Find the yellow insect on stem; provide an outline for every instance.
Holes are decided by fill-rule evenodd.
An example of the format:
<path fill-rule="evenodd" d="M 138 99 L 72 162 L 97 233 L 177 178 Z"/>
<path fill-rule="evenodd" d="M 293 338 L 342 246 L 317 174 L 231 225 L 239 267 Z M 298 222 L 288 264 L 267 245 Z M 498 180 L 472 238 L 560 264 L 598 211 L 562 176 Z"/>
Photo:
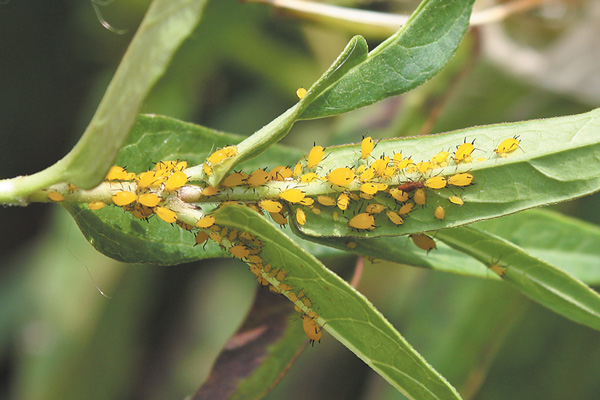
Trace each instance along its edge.
<path fill-rule="evenodd" d="M 113 203 L 118 206 L 124 206 L 130 204 L 134 202 L 138 199 L 138 195 L 134 193 L 126 191 L 121 191 L 112 196 Z"/>
<path fill-rule="evenodd" d="M 157 207 L 153 210 L 159 218 L 168 223 L 173 223 L 177 220 L 177 216 L 175 212 L 165 207 Z"/>
<path fill-rule="evenodd" d="M 305 195 L 301 190 L 296 188 L 291 188 L 293 189 L 288 189 L 280 193 L 279 196 L 282 199 L 289 202 L 290 203 L 298 203 L 304 199 Z"/>
<path fill-rule="evenodd" d="M 427 179 L 424 184 L 424 186 L 429 188 L 432 189 L 441 189 L 445 187 L 446 187 L 447 181 L 445 177 L 443 176 L 436 176 Z"/>
<path fill-rule="evenodd" d="M 505 157 L 510 153 L 514 151 L 519 147 L 520 141 L 517 135 L 512 138 L 509 138 L 502 141 L 494 151 L 500 157 Z"/>
<path fill-rule="evenodd" d="M 351 184 L 355 178 L 355 174 L 352 169 L 345 167 L 337 168 L 331 171 L 327 176 L 327 180 L 331 183 L 338 186 L 347 186 Z"/>
<path fill-rule="evenodd" d="M 360 213 L 356 215 L 351 219 L 349 220 L 348 225 L 350 227 L 359 230 L 372 230 L 375 228 L 373 215 L 366 213 Z"/>
<path fill-rule="evenodd" d="M 313 347 L 315 342 L 320 342 L 322 335 L 322 328 L 311 318 L 307 315 L 302 316 L 303 324 L 303 328 L 310 342 Z"/>
<path fill-rule="evenodd" d="M 314 168 L 323 160 L 324 156 L 324 147 L 315 145 L 310 151 L 307 158 L 307 167 L 310 169 Z"/>
<path fill-rule="evenodd" d="M 371 137 L 364 137 L 361 143 L 361 155 L 360 159 L 366 159 L 370 156 L 372 151 L 374 147 L 374 143 Z"/>
<path fill-rule="evenodd" d="M 423 234 L 413 234 L 415 235 L 410 235 L 410 237 L 415 245 L 420 248 L 428 252 L 436 248 L 436 246 L 435 242 L 432 238 L 427 235 Z"/>

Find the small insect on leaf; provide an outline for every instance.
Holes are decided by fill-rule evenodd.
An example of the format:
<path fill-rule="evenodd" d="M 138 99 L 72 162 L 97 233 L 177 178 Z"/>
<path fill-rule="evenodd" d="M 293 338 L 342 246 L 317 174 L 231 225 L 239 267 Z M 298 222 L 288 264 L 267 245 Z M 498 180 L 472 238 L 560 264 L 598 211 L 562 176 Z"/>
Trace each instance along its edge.
<path fill-rule="evenodd" d="M 313 347 L 315 342 L 320 342 L 322 335 L 322 328 L 311 318 L 306 315 L 302 316 L 303 324 L 303 328 L 306 334 L 310 341 L 310 342 Z"/>
<path fill-rule="evenodd" d="M 414 202 L 418 205 L 424 206 L 426 203 L 426 195 L 424 190 L 422 189 L 417 189 L 414 194 Z"/>
<path fill-rule="evenodd" d="M 445 217 L 445 210 L 442 206 L 438 206 L 435 210 L 434 213 L 434 217 L 440 220 L 443 220 Z"/>
<path fill-rule="evenodd" d="M 201 231 L 196 234 L 195 239 L 196 244 L 194 245 L 202 244 L 208 240 L 209 236 L 206 232 Z"/>
<path fill-rule="evenodd" d="M 410 235 L 410 237 L 415 245 L 420 248 L 428 252 L 436 248 L 436 246 L 435 242 L 432 238 L 427 235 L 423 234 L 413 234 L 415 235 Z"/>
<path fill-rule="evenodd" d="M 88 208 L 91 210 L 99 210 L 105 207 L 106 205 L 105 203 L 101 201 L 96 201 L 98 202 L 92 202 L 88 204 Z"/>
<path fill-rule="evenodd" d="M 343 211 L 347 209 L 350 199 L 349 195 L 348 194 L 344 192 L 339 195 L 336 203 L 339 209 L 343 210 Z"/>
<path fill-rule="evenodd" d="M 433 157 L 432 158 L 431 160 L 435 163 L 437 164 L 441 164 L 447 161 L 447 159 L 449 156 L 449 152 L 447 151 L 441 151 Z"/>
<path fill-rule="evenodd" d="M 398 214 L 401 215 L 405 215 L 409 213 L 412 209 L 414 205 L 414 204 L 409 202 L 409 203 L 404 204 L 398 211 Z"/>
<path fill-rule="evenodd" d="M 305 225 L 306 221 L 306 216 L 303 210 L 299 208 L 296 211 L 296 219 L 299 225 Z"/>
<path fill-rule="evenodd" d="M 117 180 L 121 181 L 126 180 L 129 176 L 127 172 L 124 168 L 117 166 L 111 166 L 105 178 L 105 180 L 110 181 Z"/>
<path fill-rule="evenodd" d="M 403 224 L 403 220 L 402 218 L 397 212 L 393 211 L 388 211 L 387 210 L 386 215 L 390 221 L 396 225 L 400 225 Z"/>
<path fill-rule="evenodd" d="M 367 182 L 369 183 L 363 183 L 360 187 L 360 191 L 367 194 L 373 195 L 377 193 L 378 189 L 378 185 L 373 183 Z"/>
<path fill-rule="evenodd" d="M 352 169 L 345 167 L 337 168 L 331 171 L 327 176 L 327 180 L 331 183 L 338 186 L 346 186 L 352 183 L 355 178 L 355 174 Z"/>
<path fill-rule="evenodd" d="M 464 203 L 463 199 L 457 196 L 450 196 L 448 199 L 451 203 L 459 205 L 463 205 Z"/>
<path fill-rule="evenodd" d="M 506 268 L 503 267 L 497 264 L 491 264 L 488 268 L 493 272 L 502 277 L 506 274 Z"/>
<path fill-rule="evenodd" d="M 124 206 L 132 203 L 136 201 L 138 198 L 137 194 L 127 191 L 121 191 L 112 196 L 113 203 L 118 206 Z"/>
<path fill-rule="evenodd" d="M 324 147 L 315 145 L 310 151 L 307 158 L 307 166 L 310 170 L 311 169 L 315 167 L 323 160 L 324 156 Z"/>
<path fill-rule="evenodd" d="M 227 146 L 219 150 L 218 150 L 212 154 L 207 158 L 207 161 L 214 165 L 214 164 L 218 164 L 220 163 L 227 158 L 234 157 L 237 153 L 237 147 L 234 145 L 230 146 Z"/>
<path fill-rule="evenodd" d="M 266 211 L 272 213 L 279 213 L 282 209 L 283 207 L 281 203 L 276 201 L 268 200 L 263 200 L 259 202 L 259 206 Z"/>
<path fill-rule="evenodd" d="M 175 212 L 165 207 L 157 207 L 153 210 L 159 218 L 168 223 L 172 223 L 176 221 L 177 220 L 177 216 Z"/>
<path fill-rule="evenodd" d="M 401 190 L 396 188 L 393 188 L 389 190 L 389 194 L 396 200 L 400 202 L 405 202 L 408 200 L 409 196 L 407 192 Z"/>
<path fill-rule="evenodd" d="M 374 146 L 374 143 L 371 137 L 364 137 L 361 143 L 361 156 L 360 158 L 364 160 L 368 158 L 373 150 Z"/>
<path fill-rule="evenodd" d="M 337 202 L 333 197 L 328 196 L 324 195 L 321 195 L 317 197 L 317 200 L 321 205 L 326 206 L 336 206 Z"/>
<path fill-rule="evenodd" d="M 243 185 L 248 177 L 247 173 L 241 172 L 236 172 L 234 173 L 229 175 L 222 181 L 222 185 L 225 187 L 229 188 L 237 186 Z"/>
<path fill-rule="evenodd" d="M 216 219 L 212 216 L 208 215 L 199 219 L 195 226 L 199 228 L 208 228 L 214 225 Z"/>
<path fill-rule="evenodd" d="M 468 173 L 460 173 L 452 176 L 448 178 L 448 184 L 451 185 L 456 186 L 463 187 L 471 185 L 473 178 L 474 178 L 472 174 Z"/>
<path fill-rule="evenodd" d="M 270 178 L 269 173 L 262 169 L 257 169 L 250 174 L 246 181 L 246 184 L 251 187 L 255 187 L 260 186 L 266 184 L 269 180 Z"/>
<path fill-rule="evenodd" d="M 294 188 L 292 189 L 288 189 L 280 193 L 279 196 L 282 199 L 289 202 L 290 203 L 298 203 L 304 199 L 305 195 L 300 189 Z"/>
<path fill-rule="evenodd" d="M 48 198 L 53 201 L 56 202 L 61 202 L 65 200 L 65 196 L 62 194 L 58 192 L 54 191 L 48 193 Z"/>
<path fill-rule="evenodd" d="M 348 225 L 350 227 L 359 230 L 372 230 L 375 228 L 373 215 L 366 213 L 360 213 L 356 215 L 351 219 L 349 220 Z"/>
<path fill-rule="evenodd" d="M 154 207 L 158 205 L 162 199 L 157 195 L 154 193 L 147 193 L 140 195 L 138 199 L 138 203 L 148 207 Z"/>
<path fill-rule="evenodd" d="M 301 99 L 306 95 L 307 91 L 305 88 L 301 87 L 297 89 L 296 93 L 299 99 Z"/>
<path fill-rule="evenodd" d="M 285 226 L 287 223 L 287 219 L 285 216 L 280 213 L 269 213 L 273 219 L 276 223 L 282 226 Z"/>
<path fill-rule="evenodd" d="M 244 258 L 250 255 L 250 250 L 244 245 L 240 244 L 229 248 L 229 252 L 234 256 L 238 258 Z"/>
<path fill-rule="evenodd" d="M 177 171 L 167 178 L 167 179 L 164 186 L 164 190 L 167 191 L 172 191 L 181 188 L 186 183 L 188 179 L 186 174 L 182 171 Z"/>
<path fill-rule="evenodd" d="M 368 213 L 372 214 L 376 214 L 380 213 L 387 208 L 385 205 L 373 203 L 367 206 L 365 211 Z"/>
<path fill-rule="evenodd" d="M 465 143 L 461 144 L 462 145 L 457 146 L 457 149 L 454 155 L 454 160 L 456 164 L 458 164 L 462 162 L 467 162 L 470 158 L 471 155 L 474 150 L 474 146 L 475 138 L 472 143 L 466 142 L 466 137 L 465 139 Z"/>
<path fill-rule="evenodd" d="M 445 187 L 446 187 L 447 181 L 445 177 L 443 176 L 436 176 L 427 179 L 424 184 L 424 186 L 429 188 L 432 189 L 441 189 Z"/>
<path fill-rule="evenodd" d="M 517 136 L 512 137 L 514 138 L 509 138 L 502 141 L 494 151 L 500 157 L 505 157 L 510 153 L 514 151 L 519 147 L 520 141 Z"/>
<path fill-rule="evenodd" d="M 311 172 L 303 175 L 299 177 L 300 182 L 305 183 L 309 183 L 319 179 L 319 175 L 313 172 Z"/>

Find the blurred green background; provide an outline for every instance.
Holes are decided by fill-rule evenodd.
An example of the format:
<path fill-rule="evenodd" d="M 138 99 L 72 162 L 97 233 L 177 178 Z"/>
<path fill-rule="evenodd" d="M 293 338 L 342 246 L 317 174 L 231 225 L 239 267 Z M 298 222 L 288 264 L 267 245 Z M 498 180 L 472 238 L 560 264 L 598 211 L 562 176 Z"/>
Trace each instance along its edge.
<path fill-rule="evenodd" d="M 98 253 L 87 243 L 66 211 L 56 205 L 34 205 L 0 210 L 1 235 L 0 270 L 0 399 L 178 399 L 193 394 L 205 379 L 218 352 L 241 323 L 252 302 L 256 281 L 240 261 L 218 260 L 168 267 L 121 264 Z M 600 11 L 597 1 L 552 1 L 538 10 L 509 18 L 501 24 L 472 29 L 453 61 L 439 76 L 412 92 L 336 118 L 298 123 L 284 142 L 308 152 L 314 141 L 322 145 L 356 142 L 366 133 L 376 138 L 432 133 L 483 124 L 565 115 L 587 111 L 600 105 L 600 56 L 597 51 Z M 600 399 L 600 334 L 551 313 L 503 284 L 445 274 L 384 262 L 367 263 L 359 288 L 423 356 L 469 399 Z M 104 18 L 116 28 L 128 30 L 121 36 L 101 27 L 90 1 L 8 1 L 0 2 L 0 179 L 32 173 L 51 165 L 68 151 L 83 131 L 147 7 L 149 1 L 119 0 L 100 8 Z M 179 51 L 170 68 L 145 103 L 143 112 L 162 114 L 225 131 L 249 135 L 296 102 L 295 89 L 309 86 L 339 53 L 352 34 L 290 17 L 263 5 L 227 0 L 209 0 L 201 24 Z M 325 333 L 322 343 L 307 350 L 267 399 L 396 399 L 402 397 L 350 352 Z M 600 223 L 600 197 L 596 195 L 553 207 L 593 223 Z M 393 12 L 415 8 L 415 1 L 384 1 L 362 2 L 346 0 L 336 3 Z M 382 38 L 368 38 L 373 48 Z"/>

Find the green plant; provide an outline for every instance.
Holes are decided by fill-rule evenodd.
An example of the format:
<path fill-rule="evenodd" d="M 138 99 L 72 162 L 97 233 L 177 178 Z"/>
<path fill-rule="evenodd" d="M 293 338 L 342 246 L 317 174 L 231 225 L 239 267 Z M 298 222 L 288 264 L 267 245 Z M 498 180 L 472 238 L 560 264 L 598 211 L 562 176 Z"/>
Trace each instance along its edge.
<path fill-rule="evenodd" d="M 578 323 L 599 329 L 600 297 L 577 278 L 577 267 L 597 259 L 597 250 L 583 256 L 574 253 L 570 243 L 539 242 L 537 235 L 513 236 L 540 220 L 553 224 L 549 229 L 577 238 L 598 237 L 598 229 L 547 211 L 522 211 L 530 208 L 577 198 L 598 191 L 598 110 L 572 116 L 471 128 L 439 135 L 378 141 L 370 155 L 361 160 L 361 145 L 347 145 L 325 148 L 324 157 L 315 168 L 306 168 L 302 151 L 276 145 L 299 120 L 321 118 L 348 112 L 410 90 L 436 75 L 456 51 L 467 27 L 473 1 L 423 1 L 405 26 L 370 53 L 364 38 L 354 37 L 330 68 L 317 80 L 299 102 L 247 139 L 164 117 L 137 115 L 141 103 L 181 42 L 193 30 L 205 2 L 170 2 L 155 0 L 82 139 L 66 157 L 40 174 L 0 181 L 0 200 L 5 204 L 59 201 L 72 215 L 90 243 L 106 255 L 125 262 L 171 265 L 200 259 L 237 256 L 247 262 L 261 283 L 291 300 L 302 316 L 308 316 L 409 398 L 460 398 L 459 394 L 408 343 L 368 300 L 306 250 L 309 241 L 344 252 L 461 274 L 503 280 L 546 307 Z M 301 331 L 264 340 L 263 347 L 277 348 L 238 385 L 238 396 L 253 397 L 265 392 L 283 370 L 272 366 L 287 363 L 305 339 Z M 129 205 L 145 192 L 155 193 L 164 209 L 174 212 L 182 228 L 170 226 L 155 215 L 147 222 L 113 205 L 90 211 L 88 202 L 114 203 L 119 192 L 136 193 Z M 290 173 L 299 161 L 302 169 L 289 180 L 274 175 L 259 186 L 240 182 L 225 190 L 221 185 L 239 169 L 249 174 L 263 168 L 290 165 Z M 289 231 L 282 231 L 256 210 L 263 200 L 277 201 L 289 218 L 292 233 L 308 242 L 293 240 Z M 157 178 L 142 189 L 139 179 L 143 171 L 158 171 L 168 160 L 184 160 L 188 164 L 166 168 L 165 180 L 183 169 L 187 180 L 168 188 Z M 400 202 L 388 191 L 396 187 L 409 195 L 425 189 L 426 204 L 407 213 L 399 213 Z M 436 237 L 439 249 L 426 251 L 413 245 L 409 236 L 424 232 Z M 450 156 L 459 145 L 475 140 L 471 163 Z M 100 183 L 113 163 L 137 175 Z M 337 197 L 347 192 L 349 206 L 317 206 L 319 196 Z M 377 178 L 359 180 L 358 169 L 385 160 Z M 213 235 L 209 244 L 194 247 L 194 237 L 185 232 L 183 223 L 191 226 L 193 231 Z M 470 173 L 467 183 L 427 185 L 428 178 L 443 177 L 447 179 Z M 374 203 L 405 217 L 403 223 L 386 214 L 366 211 Z M 400 152 L 416 161 L 399 170 L 392 155 Z M 330 174 L 340 168 L 349 175 L 347 184 L 334 180 Z M 501 152 L 502 141 L 518 136 L 518 147 Z M 559 259 L 530 251 L 545 246 L 564 257 Z M 384 184 L 373 193 L 361 188 L 363 183 Z M 308 182 L 299 177 L 312 171 L 321 178 Z M 229 147 L 231 152 L 207 162 L 218 150 Z M 445 207 L 445 219 L 434 218 L 436 207 Z M 597 272 L 581 280 L 593 284 L 599 283 Z M 435 164 L 425 164 L 443 151 L 449 152 Z M 197 222 L 208 215 L 215 219 L 196 229 Z M 463 198 L 464 206 L 447 201 L 450 196 Z M 147 217 L 157 213 L 156 206 L 139 203 L 150 209 Z M 320 255 L 342 254 L 320 248 Z M 207 187 L 221 189 L 207 197 Z M 295 219 L 298 212 L 304 213 L 306 221 Z M 519 218 L 507 216 L 522 210 Z M 359 214 L 365 218 L 350 223 Z"/>

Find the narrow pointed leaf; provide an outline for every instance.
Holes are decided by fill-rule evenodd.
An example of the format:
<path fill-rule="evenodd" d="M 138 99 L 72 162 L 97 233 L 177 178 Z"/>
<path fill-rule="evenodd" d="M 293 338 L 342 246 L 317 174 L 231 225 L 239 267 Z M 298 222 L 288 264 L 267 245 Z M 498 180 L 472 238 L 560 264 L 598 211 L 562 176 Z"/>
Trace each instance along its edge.
<path fill-rule="evenodd" d="M 438 232 L 436 237 L 456 249 L 464 252 L 488 266 L 493 265 L 497 266 L 496 271 L 500 271 L 504 280 L 513 285 L 525 295 L 563 316 L 581 324 L 600 330 L 600 295 L 572 276 L 561 270 L 547 263 L 528 254 L 521 248 L 495 235 L 469 227 L 459 227 Z"/>
<path fill-rule="evenodd" d="M 290 285 L 294 293 L 305 292 L 305 298 L 310 300 L 311 306 L 304 306 L 300 299 L 295 300 L 295 305 L 304 307 L 303 312 L 314 311 L 317 315 L 314 319 L 328 332 L 353 352 L 397 389 L 410 398 L 452 399 L 460 397 L 453 387 L 430 366 L 426 362 L 373 306 L 368 300 L 336 275 L 324 267 L 316 258 L 299 247 L 289 238 L 261 216 L 249 208 L 238 206 L 226 206 L 216 211 L 214 215 L 219 225 L 246 231 L 254 235 L 263 242 L 260 254 L 264 264 L 269 263 L 272 267 L 285 271 L 286 275 L 279 283 Z"/>

